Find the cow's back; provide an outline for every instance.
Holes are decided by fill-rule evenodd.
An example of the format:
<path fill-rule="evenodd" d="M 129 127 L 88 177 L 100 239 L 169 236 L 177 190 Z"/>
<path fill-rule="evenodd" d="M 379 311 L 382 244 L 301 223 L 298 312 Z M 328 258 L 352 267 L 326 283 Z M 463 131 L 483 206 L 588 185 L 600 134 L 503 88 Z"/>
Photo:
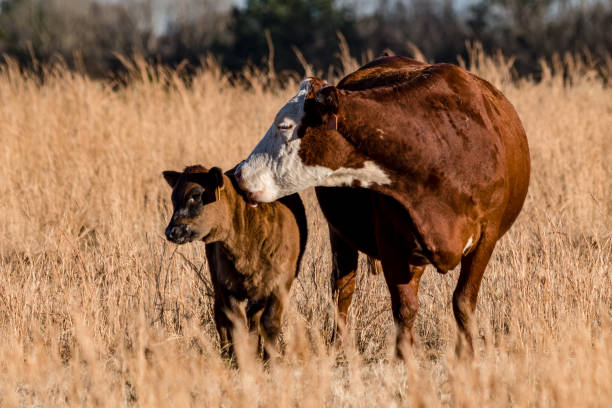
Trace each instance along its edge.
<path fill-rule="evenodd" d="M 400 56 L 393 56 L 376 59 L 361 67 L 357 70 L 343 78 L 339 83 L 337 88 L 351 91 L 367 90 L 379 87 L 386 87 L 404 83 L 417 77 L 419 72 L 430 65 L 423 62 Z"/>

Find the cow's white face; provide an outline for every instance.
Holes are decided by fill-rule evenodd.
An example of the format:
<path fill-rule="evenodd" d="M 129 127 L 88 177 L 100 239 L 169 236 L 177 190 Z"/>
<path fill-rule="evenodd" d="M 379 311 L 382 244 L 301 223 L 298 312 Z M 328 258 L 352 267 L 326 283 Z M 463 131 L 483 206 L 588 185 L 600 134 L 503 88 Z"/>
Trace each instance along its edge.
<path fill-rule="evenodd" d="M 325 158 L 321 157 L 321 161 L 315 165 L 305 165 L 300 155 L 300 149 L 307 151 L 313 148 L 309 141 L 299 137 L 298 132 L 305 114 L 304 109 L 305 101 L 312 85 L 312 79 L 305 79 L 300 85 L 298 92 L 277 114 L 274 122 L 265 135 L 245 161 L 236 168 L 235 175 L 241 188 L 248 192 L 249 199 L 253 202 L 270 202 L 287 195 L 298 192 L 313 186 L 352 186 L 357 180 L 359 186 L 366 188 L 374 184 L 389 184 L 391 181 L 387 174 L 374 162 L 365 160 L 360 167 L 346 168 L 338 165 L 325 167 Z M 329 146 L 330 151 L 335 148 L 331 140 Z M 330 152 L 333 156 L 336 152 Z"/>
<path fill-rule="evenodd" d="M 271 202 L 283 196 L 294 193 L 318 184 L 333 172 L 330 168 L 319 166 L 308 166 L 304 165 L 298 155 L 301 140 L 298 136 L 298 128 L 304 115 L 304 103 L 311 86 L 311 79 L 307 79 L 301 82 L 298 93 L 281 108 L 267 132 L 248 157 L 237 169 L 240 174 L 240 186 L 249 193 L 252 200 L 259 202 Z"/>

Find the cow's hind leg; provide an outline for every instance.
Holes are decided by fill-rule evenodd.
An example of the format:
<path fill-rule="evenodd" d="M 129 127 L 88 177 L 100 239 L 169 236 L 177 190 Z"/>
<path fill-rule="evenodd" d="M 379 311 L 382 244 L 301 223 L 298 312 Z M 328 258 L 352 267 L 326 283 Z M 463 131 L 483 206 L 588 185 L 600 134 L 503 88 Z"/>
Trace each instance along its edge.
<path fill-rule="evenodd" d="M 460 274 L 456 288 L 453 295 L 453 307 L 454 315 L 458 325 L 459 330 L 457 346 L 457 353 L 462 354 L 465 352 L 472 357 L 473 353 L 473 332 L 474 330 L 472 317 L 475 310 L 478 295 L 483 275 L 496 243 L 497 238 L 497 234 L 490 232 L 485 232 L 474 249 L 462 258 Z"/>
<path fill-rule="evenodd" d="M 333 261 L 331 281 L 332 292 L 337 304 L 337 314 L 331 341 L 335 342 L 343 336 L 343 331 L 346 326 L 348 311 L 351 303 L 356 281 L 356 272 L 358 264 L 358 251 L 355 249 L 330 228 L 330 240 L 332 252 L 332 263 Z"/>

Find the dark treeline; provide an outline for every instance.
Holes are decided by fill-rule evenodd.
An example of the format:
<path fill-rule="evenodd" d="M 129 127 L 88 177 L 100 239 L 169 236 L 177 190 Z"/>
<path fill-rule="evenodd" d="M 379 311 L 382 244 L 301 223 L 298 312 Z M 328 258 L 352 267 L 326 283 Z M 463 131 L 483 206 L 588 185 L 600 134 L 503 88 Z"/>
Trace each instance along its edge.
<path fill-rule="evenodd" d="M 597 1 L 547 0 L 378 0 L 373 2 L 360 0 L 251 0 L 239 3 L 210 0 L 123 0 L 0 0 L 0 53 L 13 57 L 26 67 L 60 58 L 70 66 L 84 69 L 94 76 L 109 76 L 124 68 L 116 55 L 141 55 L 150 61 L 176 66 L 186 61 L 196 67 L 206 55 L 213 55 L 221 65 L 232 71 L 239 71 L 249 64 L 267 64 L 273 44 L 273 62 L 277 71 L 304 71 L 298 53 L 317 71 L 323 72 L 339 62 L 338 32 L 343 35 L 353 56 L 377 55 L 387 48 L 398 54 L 412 55 L 415 45 L 429 61 L 457 62 L 457 56 L 466 56 L 466 41 L 479 41 L 487 52 L 498 52 L 516 57 L 515 68 L 520 75 L 538 74 L 538 60 L 567 52 L 586 55 L 596 64 L 612 55 L 612 3 L 608 0 Z"/>

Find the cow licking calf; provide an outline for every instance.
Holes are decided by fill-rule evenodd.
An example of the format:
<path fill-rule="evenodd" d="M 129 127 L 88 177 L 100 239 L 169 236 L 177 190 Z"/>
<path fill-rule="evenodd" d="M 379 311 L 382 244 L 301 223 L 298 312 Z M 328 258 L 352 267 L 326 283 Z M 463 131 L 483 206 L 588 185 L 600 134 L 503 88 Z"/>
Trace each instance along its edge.
<path fill-rule="evenodd" d="M 529 186 L 530 160 L 527 139 L 519 117 L 510 102 L 488 82 L 456 66 L 445 64 L 430 65 L 403 57 L 386 57 L 374 60 L 346 77 L 336 87 L 316 78 L 307 78 L 301 84 L 297 94 L 279 111 L 267 132 L 235 174 L 240 186 L 252 202 L 268 202 L 313 186 L 329 225 L 335 262 L 334 281 L 339 282 L 354 275 L 358 250 L 380 260 L 390 294 L 392 310 L 397 329 L 397 352 L 401 356 L 401 344 L 413 342 L 412 328 L 418 307 L 418 286 L 425 264 L 431 264 L 443 274 L 461 263 L 461 271 L 453 297 L 453 309 L 460 332 L 459 345 L 465 342 L 472 353 L 473 315 L 482 278 L 496 243 L 512 225 L 522 208 Z M 351 285 L 343 297 L 350 299 Z"/>
<path fill-rule="evenodd" d="M 249 206 L 241 192 L 230 178 L 215 166 L 209 170 L 201 166 L 190 166 L 182 172 L 164 171 L 163 176 L 172 188 L 173 215 L 166 230 L 166 237 L 174 243 L 181 244 L 193 241 L 202 241 L 207 244 L 205 249 L 214 290 L 214 317 L 222 351 L 227 358 L 233 356 L 232 339 L 233 323 L 227 312 L 234 316 L 241 318 L 251 331 L 257 330 L 264 345 L 264 356 L 274 347 L 280 331 L 284 300 L 297 273 L 305 247 L 307 235 L 305 209 L 298 194 L 290 195 L 276 202 L 262 205 L 257 208 Z M 247 304 L 244 312 L 239 304 L 246 300 Z"/>

